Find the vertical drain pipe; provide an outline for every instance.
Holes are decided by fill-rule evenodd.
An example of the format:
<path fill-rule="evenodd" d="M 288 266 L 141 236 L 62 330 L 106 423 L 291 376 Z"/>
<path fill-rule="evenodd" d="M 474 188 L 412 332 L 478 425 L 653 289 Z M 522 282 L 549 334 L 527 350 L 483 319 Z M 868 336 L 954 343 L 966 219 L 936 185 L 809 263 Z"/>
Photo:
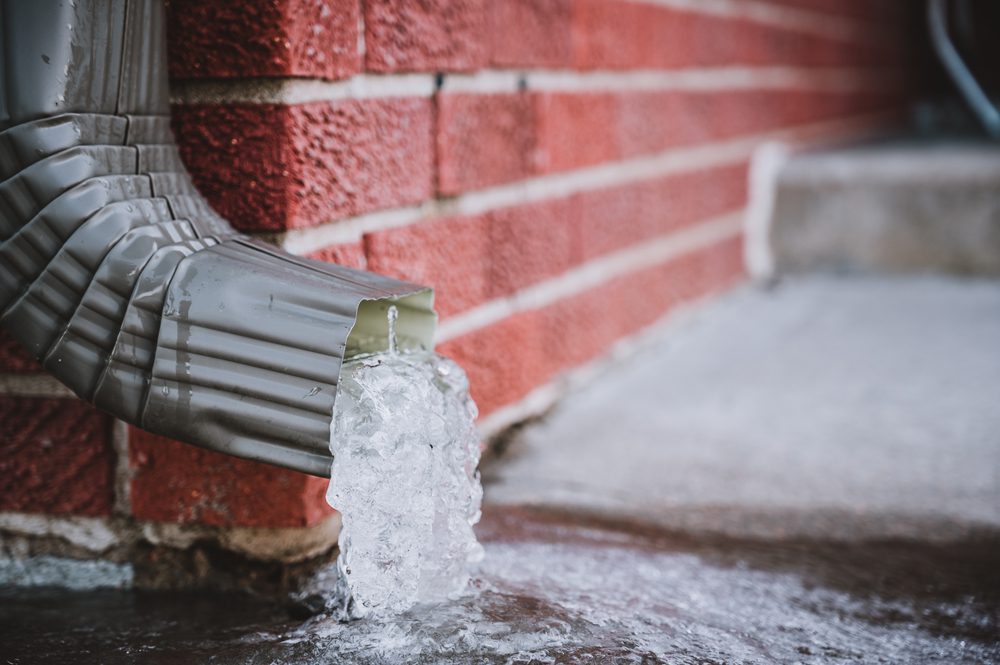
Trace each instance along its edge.
<path fill-rule="evenodd" d="M 942 64 L 963 97 L 989 136 L 995 139 L 1000 139 L 1000 112 L 983 90 L 966 64 L 949 36 L 946 0 L 928 0 L 927 9 L 928 25 L 933 46 Z"/>
<path fill-rule="evenodd" d="M 160 0 L 3 1 L 0 37 L 0 323 L 75 394 L 119 418 L 151 432 L 240 457 L 262 461 L 321 476 L 330 475 L 330 426 L 341 364 L 347 356 L 387 348 L 387 309 L 398 307 L 397 336 L 402 347 L 431 349 L 436 318 L 430 289 L 377 275 L 297 257 L 239 234 L 202 199 L 183 168 L 169 125 L 164 9 Z"/>

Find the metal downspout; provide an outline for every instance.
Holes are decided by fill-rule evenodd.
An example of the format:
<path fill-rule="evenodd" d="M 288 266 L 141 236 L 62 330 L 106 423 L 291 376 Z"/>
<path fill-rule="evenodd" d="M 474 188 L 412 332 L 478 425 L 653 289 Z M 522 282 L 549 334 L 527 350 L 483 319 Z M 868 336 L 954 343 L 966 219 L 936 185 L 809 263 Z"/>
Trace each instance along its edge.
<path fill-rule="evenodd" d="M 198 193 L 181 163 L 169 126 L 164 11 L 160 0 L 7 1 L 2 4 L 0 87 L 0 323 L 75 394 L 119 418 L 151 432 L 248 459 L 263 461 L 320 476 L 330 475 L 330 426 L 340 368 L 345 356 L 387 347 L 386 308 L 397 304 L 400 346 L 431 348 L 436 319 L 430 289 L 377 275 L 297 257 L 237 233 Z"/>
<path fill-rule="evenodd" d="M 954 45 L 949 34 L 947 16 L 947 0 L 928 0 L 927 9 L 928 24 L 933 46 L 939 58 L 952 80 L 988 135 L 993 138 L 1000 138 L 1000 112 L 992 102 L 979 84 Z"/>

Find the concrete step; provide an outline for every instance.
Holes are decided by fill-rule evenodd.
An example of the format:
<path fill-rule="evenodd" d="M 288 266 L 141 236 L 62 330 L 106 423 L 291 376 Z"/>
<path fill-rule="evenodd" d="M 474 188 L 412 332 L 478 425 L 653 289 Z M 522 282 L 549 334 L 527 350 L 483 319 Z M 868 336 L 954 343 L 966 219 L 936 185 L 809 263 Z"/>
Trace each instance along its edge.
<path fill-rule="evenodd" d="M 858 146 L 792 156 L 776 172 L 768 231 L 773 269 L 780 273 L 815 271 L 906 273 L 911 272 L 1000 275 L 1000 146 L 978 143 L 935 143 L 899 142 Z"/>

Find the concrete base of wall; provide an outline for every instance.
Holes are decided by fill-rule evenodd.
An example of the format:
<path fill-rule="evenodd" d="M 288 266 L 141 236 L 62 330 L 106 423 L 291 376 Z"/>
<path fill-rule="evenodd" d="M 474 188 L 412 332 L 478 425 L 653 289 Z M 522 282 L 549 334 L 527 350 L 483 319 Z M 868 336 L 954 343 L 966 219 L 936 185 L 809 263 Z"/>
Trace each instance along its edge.
<path fill-rule="evenodd" d="M 267 595 L 284 595 L 299 588 L 314 570 L 336 559 L 336 543 L 340 528 L 339 514 L 309 528 L 283 528 L 215 527 L 144 522 L 123 518 L 92 518 L 0 513 L 0 585 L 29 586 L 57 586 L 77 589 L 110 588 L 173 589 L 204 588 L 247 591 Z"/>
<path fill-rule="evenodd" d="M 981 144 L 943 144 L 887 143 L 792 156 L 776 174 L 768 235 L 773 270 L 781 273 L 821 270 L 843 272 L 930 272 L 990 275 L 1000 275 L 1000 147 Z"/>

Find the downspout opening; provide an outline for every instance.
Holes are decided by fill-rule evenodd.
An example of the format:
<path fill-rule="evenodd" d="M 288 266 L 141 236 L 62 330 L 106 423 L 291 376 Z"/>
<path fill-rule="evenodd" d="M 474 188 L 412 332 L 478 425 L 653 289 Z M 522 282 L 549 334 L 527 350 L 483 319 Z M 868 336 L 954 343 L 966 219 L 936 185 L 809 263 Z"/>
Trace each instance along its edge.
<path fill-rule="evenodd" d="M 373 353 L 389 349 L 389 307 L 395 306 L 398 313 L 396 324 L 396 345 L 399 350 L 433 350 L 433 340 L 437 317 L 433 310 L 433 291 L 429 288 L 409 295 L 375 299 L 364 299 L 358 306 L 355 322 L 348 336 L 345 361 L 359 355 Z"/>

